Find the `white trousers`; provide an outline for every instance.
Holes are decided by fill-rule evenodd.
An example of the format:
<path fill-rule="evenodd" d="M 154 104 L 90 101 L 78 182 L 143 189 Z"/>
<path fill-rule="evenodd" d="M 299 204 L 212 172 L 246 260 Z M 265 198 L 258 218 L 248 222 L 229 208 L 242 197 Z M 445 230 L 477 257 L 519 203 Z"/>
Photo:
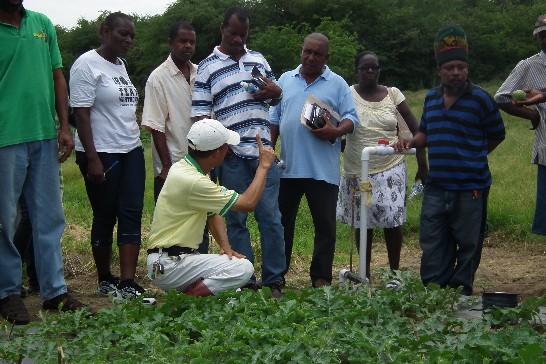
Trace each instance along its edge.
<path fill-rule="evenodd" d="M 236 289 L 241 287 L 248 282 L 254 271 L 252 263 L 246 259 L 242 259 L 234 257 L 230 260 L 227 255 L 209 254 L 182 254 L 178 256 L 170 256 L 165 252 L 148 254 L 147 259 L 147 264 L 148 276 L 152 281 L 153 284 L 165 290 L 169 290 L 174 289 L 182 291 L 189 285 L 202 278 L 204 283 L 214 295 L 225 290 Z M 163 268 L 163 274 L 157 274 L 153 279 L 153 267 L 154 263 L 160 264 Z"/>

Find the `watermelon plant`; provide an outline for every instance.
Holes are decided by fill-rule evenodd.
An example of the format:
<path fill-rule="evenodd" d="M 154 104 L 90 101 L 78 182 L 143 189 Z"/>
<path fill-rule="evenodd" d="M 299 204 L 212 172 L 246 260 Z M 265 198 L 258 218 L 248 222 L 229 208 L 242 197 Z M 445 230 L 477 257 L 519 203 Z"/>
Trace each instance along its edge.
<path fill-rule="evenodd" d="M 529 299 L 516 308 L 504 309 L 493 308 L 483 319 L 468 320 L 455 316 L 460 300 L 459 292 L 432 286 L 425 287 L 410 273 L 399 274 L 403 283 L 396 291 L 379 290 L 362 286 L 336 289 L 332 287 L 285 292 L 285 299 L 272 299 L 267 288 L 257 292 L 228 292 L 209 298 L 192 298 L 173 291 L 166 294 L 158 306 L 147 306 L 138 301 L 101 310 L 96 317 L 88 317 L 84 313 L 66 314 L 42 314 L 42 322 L 22 327 L 5 327 L 4 339 L 0 344 L 0 359 L 7 362 L 20 362 L 25 359 L 41 363 L 137 363 L 145 362 L 166 363 L 431 363 L 546 363 L 546 337 L 543 323 L 535 321 L 540 307 L 546 304 L 546 297 Z"/>

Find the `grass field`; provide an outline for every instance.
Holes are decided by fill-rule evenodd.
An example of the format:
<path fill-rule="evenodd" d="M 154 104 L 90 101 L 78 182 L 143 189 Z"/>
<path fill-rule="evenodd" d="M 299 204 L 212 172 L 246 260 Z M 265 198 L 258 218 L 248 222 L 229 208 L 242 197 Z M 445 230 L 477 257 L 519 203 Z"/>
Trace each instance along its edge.
<path fill-rule="evenodd" d="M 530 122 L 503 113 L 507 134 L 505 141 L 491 154 L 489 159 L 494 181 L 490 194 L 489 207 L 489 220 L 490 236 L 499 244 L 529 244 L 544 242 L 544 238 L 531 234 L 530 229 L 534 211 L 536 180 L 536 167 L 530 163 L 534 132 L 529 130 Z M 73 156 L 63 165 L 64 187 L 64 202 L 67 225 L 64 242 L 66 250 L 84 253 L 89 253 L 89 234 L 91 223 L 91 210 L 85 191 L 82 178 Z M 294 251 L 295 256 L 308 257 L 312 254 L 313 227 L 311 218 L 304 199 L 298 217 Z M 151 224 L 154 206 L 153 197 L 153 175 L 151 162 L 150 136 L 143 131 L 142 138 L 145 149 L 147 172 L 145 203 L 142 226 L 145 245 Z M 408 201 L 407 222 L 404 228 L 406 244 L 417 244 L 419 225 L 420 199 Z M 347 226 L 338 223 L 336 262 L 343 262 L 347 260 L 351 233 Z M 426 90 L 415 92 L 404 92 L 407 101 L 417 118 L 421 115 L 422 103 Z M 253 242 L 259 241 L 259 234 L 255 221 L 250 216 L 249 225 Z M 407 161 L 411 185 L 416 169 L 415 157 L 408 157 Z M 498 83 L 485 87 L 492 95 L 498 87 Z M 254 243 L 257 256 L 259 261 L 259 244 Z"/>

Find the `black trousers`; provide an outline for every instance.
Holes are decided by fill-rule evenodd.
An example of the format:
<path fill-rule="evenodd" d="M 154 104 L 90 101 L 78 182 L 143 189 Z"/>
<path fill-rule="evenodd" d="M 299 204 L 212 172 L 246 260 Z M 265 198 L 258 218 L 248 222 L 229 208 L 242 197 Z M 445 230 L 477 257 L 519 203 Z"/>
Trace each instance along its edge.
<path fill-rule="evenodd" d="M 335 252 L 336 234 L 336 207 L 339 187 L 324 181 L 309 179 L 281 178 L 279 196 L 279 206 L 282 217 L 281 219 L 284 230 L 286 261 L 286 273 L 289 269 L 294 241 L 296 219 L 302 197 L 306 196 L 314 227 L 314 243 L 313 254 L 310 269 L 310 275 L 312 282 L 321 279 L 332 282 L 332 266 Z"/>

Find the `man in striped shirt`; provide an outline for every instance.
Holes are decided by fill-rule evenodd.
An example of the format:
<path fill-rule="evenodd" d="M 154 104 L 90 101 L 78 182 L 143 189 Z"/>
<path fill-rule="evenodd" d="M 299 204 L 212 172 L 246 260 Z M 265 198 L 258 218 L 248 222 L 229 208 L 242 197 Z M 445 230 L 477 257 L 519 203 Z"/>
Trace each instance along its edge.
<path fill-rule="evenodd" d="M 245 45 L 250 25 L 249 14 L 245 9 L 234 7 L 226 10 L 221 28 L 222 38 L 221 44 L 215 48 L 211 54 L 199 64 L 192 99 L 192 107 L 191 116 L 199 119 L 208 118 L 212 115 L 229 129 L 238 132 L 241 140 L 239 145 L 231 146 L 227 156 L 217 172 L 222 185 L 239 193 L 245 191 L 251 182 L 258 166 L 258 146 L 255 138 L 258 133 L 264 146 L 271 146 L 271 138 L 268 117 L 269 106 L 278 103 L 282 95 L 282 89 L 274 82 L 275 78 L 268 63 L 262 54 L 247 49 Z M 262 254 L 262 284 L 271 288 L 274 296 L 281 296 L 282 276 L 285 269 L 285 256 L 283 232 L 278 204 L 279 178 L 279 168 L 270 168 L 264 193 L 254 213 L 259 229 Z M 226 217 L 229 239 L 234 249 L 241 253 L 254 263 L 254 257 L 250 241 L 250 235 L 246 226 L 247 212 L 229 212 Z M 252 68 L 257 68 L 263 76 L 261 80 L 265 83 L 258 92 L 250 94 L 240 82 L 252 83 Z M 254 275 L 246 286 L 253 289 L 257 288 Z"/>
<path fill-rule="evenodd" d="M 539 53 L 521 61 L 517 64 L 495 95 L 495 99 L 500 109 L 508 113 L 531 121 L 531 128 L 535 133 L 531 162 L 538 165 L 537 180 L 537 189 L 535 213 L 532 228 L 532 233 L 540 235 L 546 235 L 546 126 L 544 121 L 546 117 L 546 104 L 539 100 L 533 108 L 520 107 L 512 104 L 511 92 L 520 89 L 539 89 L 543 91 L 546 86 L 546 14 L 537 19 L 533 33 L 541 50 Z"/>
<path fill-rule="evenodd" d="M 428 147 L 429 170 L 421 208 L 420 229 L 420 245 L 422 250 L 421 277 L 424 284 L 434 283 L 443 287 L 462 288 L 462 295 L 472 295 L 474 275 L 480 252 L 480 233 L 485 212 L 486 194 L 492 182 L 487 156 L 505 137 L 504 124 L 495 102 L 489 94 L 468 80 L 468 51 L 465 32 L 457 24 L 440 29 L 435 42 L 435 54 L 438 74 L 442 82 L 440 86 L 429 91 L 425 98 L 419 133 L 413 139 L 400 141 L 396 146 L 397 150 L 414 147 Z"/>

